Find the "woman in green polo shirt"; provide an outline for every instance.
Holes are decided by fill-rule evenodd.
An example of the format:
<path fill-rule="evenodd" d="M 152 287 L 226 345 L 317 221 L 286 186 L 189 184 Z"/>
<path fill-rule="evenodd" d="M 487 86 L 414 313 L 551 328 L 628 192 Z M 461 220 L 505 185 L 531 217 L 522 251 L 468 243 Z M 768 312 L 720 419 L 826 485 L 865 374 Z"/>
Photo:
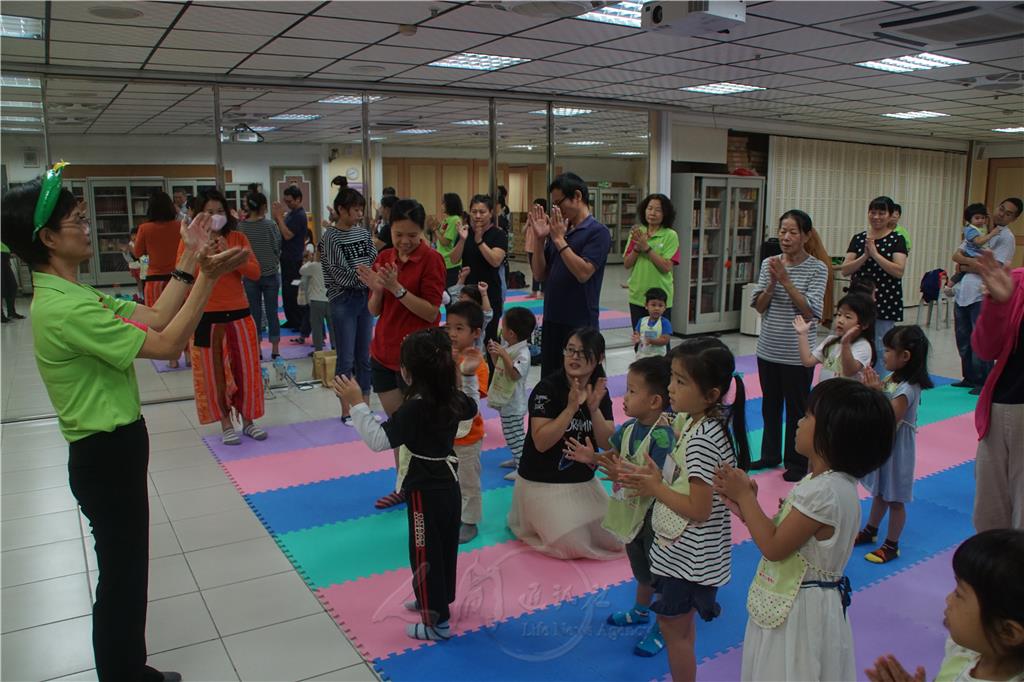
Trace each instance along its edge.
<path fill-rule="evenodd" d="M 647 313 L 645 293 L 650 289 L 656 287 L 665 291 L 668 297 L 664 316 L 671 321 L 671 311 L 674 295 L 673 267 L 679 264 L 679 236 L 673 228 L 675 211 L 670 199 L 662 194 L 649 194 L 639 205 L 639 214 L 644 216 L 644 224 L 634 227 L 624 253 L 624 265 L 629 272 L 629 306 L 633 329 Z"/>
<path fill-rule="evenodd" d="M 436 249 L 444 257 L 446 272 L 446 287 L 452 287 L 457 281 L 459 272 L 461 268 L 461 259 L 452 261 L 451 254 L 459 239 L 458 227 L 463 221 L 464 208 L 460 196 L 454 193 L 445 193 L 442 197 L 442 203 L 445 215 L 444 219 L 438 227 Z"/>
<path fill-rule="evenodd" d="M 145 627 L 147 604 L 149 517 L 147 475 L 149 444 L 133 363 L 136 358 L 177 359 L 196 328 L 217 277 L 238 267 L 249 255 L 238 248 L 215 254 L 208 238 L 211 218 L 202 213 L 181 235 L 186 247 L 172 279 L 153 307 L 119 300 L 77 282 L 78 267 L 92 255 L 88 218 L 70 191 L 60 188 L 61 163 L 44 177 L 9 191 L 2 199 L 3 240 L 33 271 L 34 295 L 31 310 L 34 350 L 39 370 L 58 417 L 60 430 L 69 443 L 69 480 L 71 490 L 91 525 L 99 571 L 93 615 L 93 645 L 99 680 L 180 680 L 178 673 L 162 673 L 146 665 Z M 201 270 L 197 279 L 191 275 L 197 265 Z"/>

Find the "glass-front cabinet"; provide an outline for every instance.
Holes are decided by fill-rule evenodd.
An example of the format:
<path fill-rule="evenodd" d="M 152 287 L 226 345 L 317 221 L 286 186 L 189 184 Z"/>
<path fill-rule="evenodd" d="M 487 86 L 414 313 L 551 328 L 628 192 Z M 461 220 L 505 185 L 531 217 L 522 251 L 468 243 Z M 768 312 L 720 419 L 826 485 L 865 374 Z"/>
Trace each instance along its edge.
<path fill-rule="evenodd" d="M 608 262 L 620 264 L 623 260 L 623 254 L 629 239 L 631 231 L 640 221 L 637 214 L 637 209 L 640 199 L 640 190 L 635 188 L 591 187 L 591 203 L 597 220 L 607 226 L 611 234 L 611 244 Z"/>
<path fill-rule="evenodd" d="M 93 256 L 85 280 L 97 285 L 120 284 L 132 284 L 132 279 L 128 270 L 128 246 L 131 230 L 145 222 L 150 195 L 155 191 L 163 189 L 162 178 L 93 178 L 88 181 L 87 192 L 92 229 Z"/>
<path fill-rule="evenodd" d="M 758 245 L 755 239 L 763 222 L 764 178 L 682 173 L 673 175 L 672 198 L 677 210 L 676 228 L 680 235 L 681 262 L 675 278 L 675 301 L 673 307 L 672 323 L 675 331 L 682 334 L 699 334 L 739 328 L 740 312 L 744 304 L 742 290 L 744 285 L 753 281 L 756 274 Z"/>

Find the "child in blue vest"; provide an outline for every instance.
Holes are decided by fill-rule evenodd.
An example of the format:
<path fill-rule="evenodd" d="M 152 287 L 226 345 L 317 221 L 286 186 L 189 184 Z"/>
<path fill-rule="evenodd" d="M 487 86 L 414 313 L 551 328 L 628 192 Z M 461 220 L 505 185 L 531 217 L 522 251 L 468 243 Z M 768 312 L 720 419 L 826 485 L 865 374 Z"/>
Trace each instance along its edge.
<path fill-rule="evenodd" d="M 618 428 L 611 438 L 611 450 L 604 454 L 611 463 L 616 456 L 632 462 L 646 464 L 648 455 L 661 469 L 674 446 L 675 436 L 670 420 L 664 414 L 669 408 L 669 384 L 671 377 L 671 365 L 666 357 L 649 357 L 636 360 L 629 367 L 623 404 L 625 414 L 631 418 Z M 630 609 L 609 614 L 607 621 L 609 625 L 622 627 L 633 626 L 646 627 L 650 620 L 650 608 L 654 591 L 649 555 L 654 536 L 652 525 L 653 498 L 633 496 L 616 483 L 603 526 L 626 544 L 626 552 L 637 584 L 635 605 Z M 636 656 L 653 657 L 664 648 L 664 640 L 656 621 L 633 650 Z M 570 438 L 566 454 L 568 458 L 592 465 L 598 461 L 591 442 L 582 443 Z"/>
<path fill-rule="evenodd" d="M 671 335 L 673 331 L 670 321 L 663 316 L 667 306 L 667 293 L 660 288 L 655 287 L 648 290 L 645 296 L 648 315 L 639 320 L 633 334 L 633 342 L 636 349 L 637 358 L 665 356 L 668 350 Z"/>

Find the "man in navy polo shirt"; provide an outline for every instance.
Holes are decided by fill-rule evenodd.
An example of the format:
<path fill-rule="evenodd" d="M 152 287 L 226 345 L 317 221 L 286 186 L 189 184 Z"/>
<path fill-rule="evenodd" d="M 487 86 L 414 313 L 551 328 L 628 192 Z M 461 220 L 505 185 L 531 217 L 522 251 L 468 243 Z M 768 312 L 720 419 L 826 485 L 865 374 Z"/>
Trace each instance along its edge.
<path fill-rule="evenodd" d="M 297 301 L 298 286 L 291 283 L 300 279 L 299 269 L 302 265 L 307 231 L 307 217 L 302 201 L 302 191 L 294 184 L 283 190 L 283 205 L 275 201 L 272 208 L 272 215 L 281 233 L 282 241 L 280 256 L 283 306 L 286 320 L 282 327 L 299 330 L 303 320 L 303 312 Z"/>
<path fill-rule="evenodd" d="M 542 326 L 542 376 L 547 376 L 562 367 L 564 348 L 573 330 L 582 327 L 599 328 L 599 301 L 604 272 L 611 242 L 609 229 L 591 216 L 588 187 L 580 177 L 572 173 L 565 173 L 555 178 L 549 188 L 552 211 L 549 218 L 538 205 L 531 206 L 531 218 L 538 244 L 545 245 L 533 253 L 531 263 L 534 280 L 546 282 Z"/>

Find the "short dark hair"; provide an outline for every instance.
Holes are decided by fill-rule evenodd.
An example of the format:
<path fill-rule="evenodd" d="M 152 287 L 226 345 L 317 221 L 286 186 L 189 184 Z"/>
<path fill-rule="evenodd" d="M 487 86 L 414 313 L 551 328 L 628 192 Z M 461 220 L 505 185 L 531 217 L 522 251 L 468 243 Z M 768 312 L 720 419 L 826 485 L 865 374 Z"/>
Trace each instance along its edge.
<path fill-rule="evenodd" d="M 896 430 L 895 416 L 889 400 L 883 392 L 872 389 L 853 379 L 837 377 L 822 382 L 815 386 L 808 399 L 807 412 L 815 418 L 813 441 L 815 451 L 825 459 L 831 469 L 860 478 L 882 466 L 890 458 Z"/>
<path fill-rule="evenodd" d="M 875 335 L 875 328 L 877 316 L 877 307 L 869 294 L 851 291 L 841 298 L 836 305 L 836 311 L 845 306 L 857 315 L 857 323 L 861 330 L 858 338 L 864 339 L 871 347 L 871 365 L 875 364 L 876 360 Z M 829 350 L 832 346 L 841 342 L 841 337 L 833 336 L 822 346 L 822 355 L 827 357 Z"/>
<path fill-rule="evenodd" d="M 547 199 L 543 198 L 538 198 L 533 200 L 532 204 L 535 204 L 541 206 L 545 212 L 548 210 L 548 203 Z"/>
<path fill-rule="evenodd" d="M 363 195 L 357 190 L 348 186 L 348 179 L 344 176 L 337 176 L 332 183 L 340 188 L 332 203 L 335 210 L 343 209 L 347 211 L 355 207 L 365 207 L 366 201 Z"/>
<path fill-rule="evenodd" d="M 890 197 L 886 196 L 878 196 L 869 203 L 868 211 L 883 211 L 889 214 L 893 213 L 896 209 L 896 205 Z"/>
<path fill-rule="evenodd" d="M 904 367 L 893 372 L 894 379 L 899 382 L 907 382 L 923 389 L 929 389 L 934 387 L 927 368 L 927 358 L 930 346 L 929 341 L 923 330 L 917 324 L 891 327 L 883 337 L 883 346 L 898 351 L 906 351 L 910 353 L 910 358 Z"/>
<path fill-rule="evenodd" d="M 869 298 L 873 298 L 875 294 L 877 286 L 873 279 L 866 277 L 861 277 L 852 280 L 849 286 L 844 288 L 844 292 L 852 294 L 859 294 L 867 296 Z"/>
<path fill-rule="evenodd" d="M 303 196 L 301 189 L 296 185 L 291 185 L 283 190 L 282 194 L 297 200 L 301 200 Z"/>
<path fill-rule="evenodd" d="M 804 211 L 797 209 L 790 209 L 780 216 L 779 223 L 780 230 L 782 222 L 788 218 L 793 220 L 797 225 L 799 230 L 804 234 L 809 234 L 813 229 L 813 223 L 811 217 Z"/>
<path fill-rule="evenodd" d="M 445 193 L 442 197 L 444 212 L 447 216 L 457 216 L 461 217 L 464 211 L 463 203 L 460 196 L 455 193 Z"/>
<path fill-rule="evenodd" d="M 658 395 L 662 400 L 663 409 L 669 409 L 669 386 L 671 379 L 671 362 L 666 356 L 654 356 L 637 359 L 629 365 L 628 372 L 636 374 L 641 377 L 648 390 L 652 393 Z"/>
<path fill-rule="evenodd" d="M 900 213 L 902 216 L 902 206 L 898 203 L 893 202 L 893 211 L 891 212 Z"/>
<path fill-rule="evenodd" d="M 397 196 L 397 192 L 394 187 L 388 186 L 382 190 L 382 196 Z"/>
<path fill-rule="evenodd" d="M 18 257 L 32 267 L 49 264 L 50 250 L 37 238 L 33 237 L 35 208 L 41 191 L 41 179 L 36 179 L 11 189 L 3 196 L 0 222 L 2 222 L 2 239 Z M 68 189 L 62 189 L 52 213 L 44 226 L 55 231 L 60 229 L 61 222 L 77 205 L 78 201 Z"/>
<path fill-rule="evenodd" d="M 474 301 L 456 301 L 447 307 L 447 320 L 450 321 L 453 316 L 462 317 L 472 330 L 482 330 L 484 325 L 484 317 L 482 307 Z"/>
<path fill-rule="evenodd" d="M 567 198 L 573 198 L 576 192 L 580 193 L 582 202 L 589 206 L 590 203 L 589 190 L 585 182 L 578 175 L 568 172 L 557 176 L 551 183 L 549 187 L 549 193 L 557 189 Z"/>
<path fill-rule="evenodd" d="M 146 217 L 150 221 L 163 222 L 177 220 L 177 210 L 170 196 L 164 191 L 159 190 L 152 193 L 149 198 Z"/>
<path fill-rule="evenodd" d="M 266 208 L 268 204 L 268 200 L 266 196 L 256 188 L 257 189 L 251 189 L 245 196 L 246 206 L 249 211 L 259 211 Z"/>
<path fill-rule="evenodd" d="M 529 340 L 536 327 L 536 317 L 532 311 L 524 307 L 513 307 L 505 310 L 502 322 L 503 326 L 512 332 L 516 337 L 518 341 Z"/>
<path fill-rule="evenodd" d="M 1024 646 L 1019 645 L 1009 650 L 1003 645 L 999 632 L 1005 621 L 1012 621 L 1024 626 L 1024 584 L 1019 577 L 1020 569 L 1024 562 L 1024 529 L 988 529 L 969 538 L 958 547 L 953 556 L 952 565 L 955 577 L 971 587 L 977 599 L 983 632 L 988 643 L 999 656 L 1005 656 L 1020 661 L 1024 660 Z"/>
<path fill-rule="evenodd" d="M 490 195 L 480 194 L 476 194 L 471 199 L 469 203 L 470 208 L 476 204 L 481 203 L 487 206 L 488 210 L 492 212 L 494 211 L 494 200 Z"/>
<path fill-rule="evenodd" d="M 640 221 L 642 222 L 646 220 L 646 211 L 651 201 L 656 200 L 659 202 L 663 213 L 662 227 L 672 228 L 675 217 L 675 211 L 674 206 L 671 201 L 666 195 L 658 193 L 653 193 L 646 196 L 641 202 L 638 208 L 637 214 Z"/>
<path fill-rule="evenodd" d="M 982 203 L 974 203 L 967 206 L 964 211 L 963 218 L 965 223 L 970 223 L 973 217 L 977 215 L 983 215 L 987 217 L 989 214 L 986 206 Z"/>
<path fill-rule="evenodd" d="M 667 304 L 668 296 L 664 290 L 658 287 L 652 287 L 645 292 L 645 303 L 654 300 L 661 301 Z"/>
<path fill-rule="evenodd" d="M 393 209 L 394 205 L 399 201 L 398 197 L 394 195 L 385 195 L 381 198 L 380 205 L 381 208 Z"/>
<path fill-rule="evenodd" d="M 1016 210 L 1016 215 L 1019 217 L 1021 213 L 1024 208 L 1024 203 L 1020 198 L 1016 197 L 1010 197 L 1005 199 L 1000 203 L 1009 203 L 1013 204 Z"/>
<path fill-rule="evenodd" d="M 482 306 L 483 301 L 481 293 L 478 286 L 473 284 L 466 284 L 459 291 L 459 296 L 464 295 L 468 297 L 477 304 Z"/>
<path fill-rule="evenodd" d="M 409 220 L 418 225 L 421 230 L 424 230 L 426 218 L 425 210 L 421 204 L 414 199 L 401 199 L 396 202 L 392 208 L 391 219 L 391 224 L 403 220 Z"/>

